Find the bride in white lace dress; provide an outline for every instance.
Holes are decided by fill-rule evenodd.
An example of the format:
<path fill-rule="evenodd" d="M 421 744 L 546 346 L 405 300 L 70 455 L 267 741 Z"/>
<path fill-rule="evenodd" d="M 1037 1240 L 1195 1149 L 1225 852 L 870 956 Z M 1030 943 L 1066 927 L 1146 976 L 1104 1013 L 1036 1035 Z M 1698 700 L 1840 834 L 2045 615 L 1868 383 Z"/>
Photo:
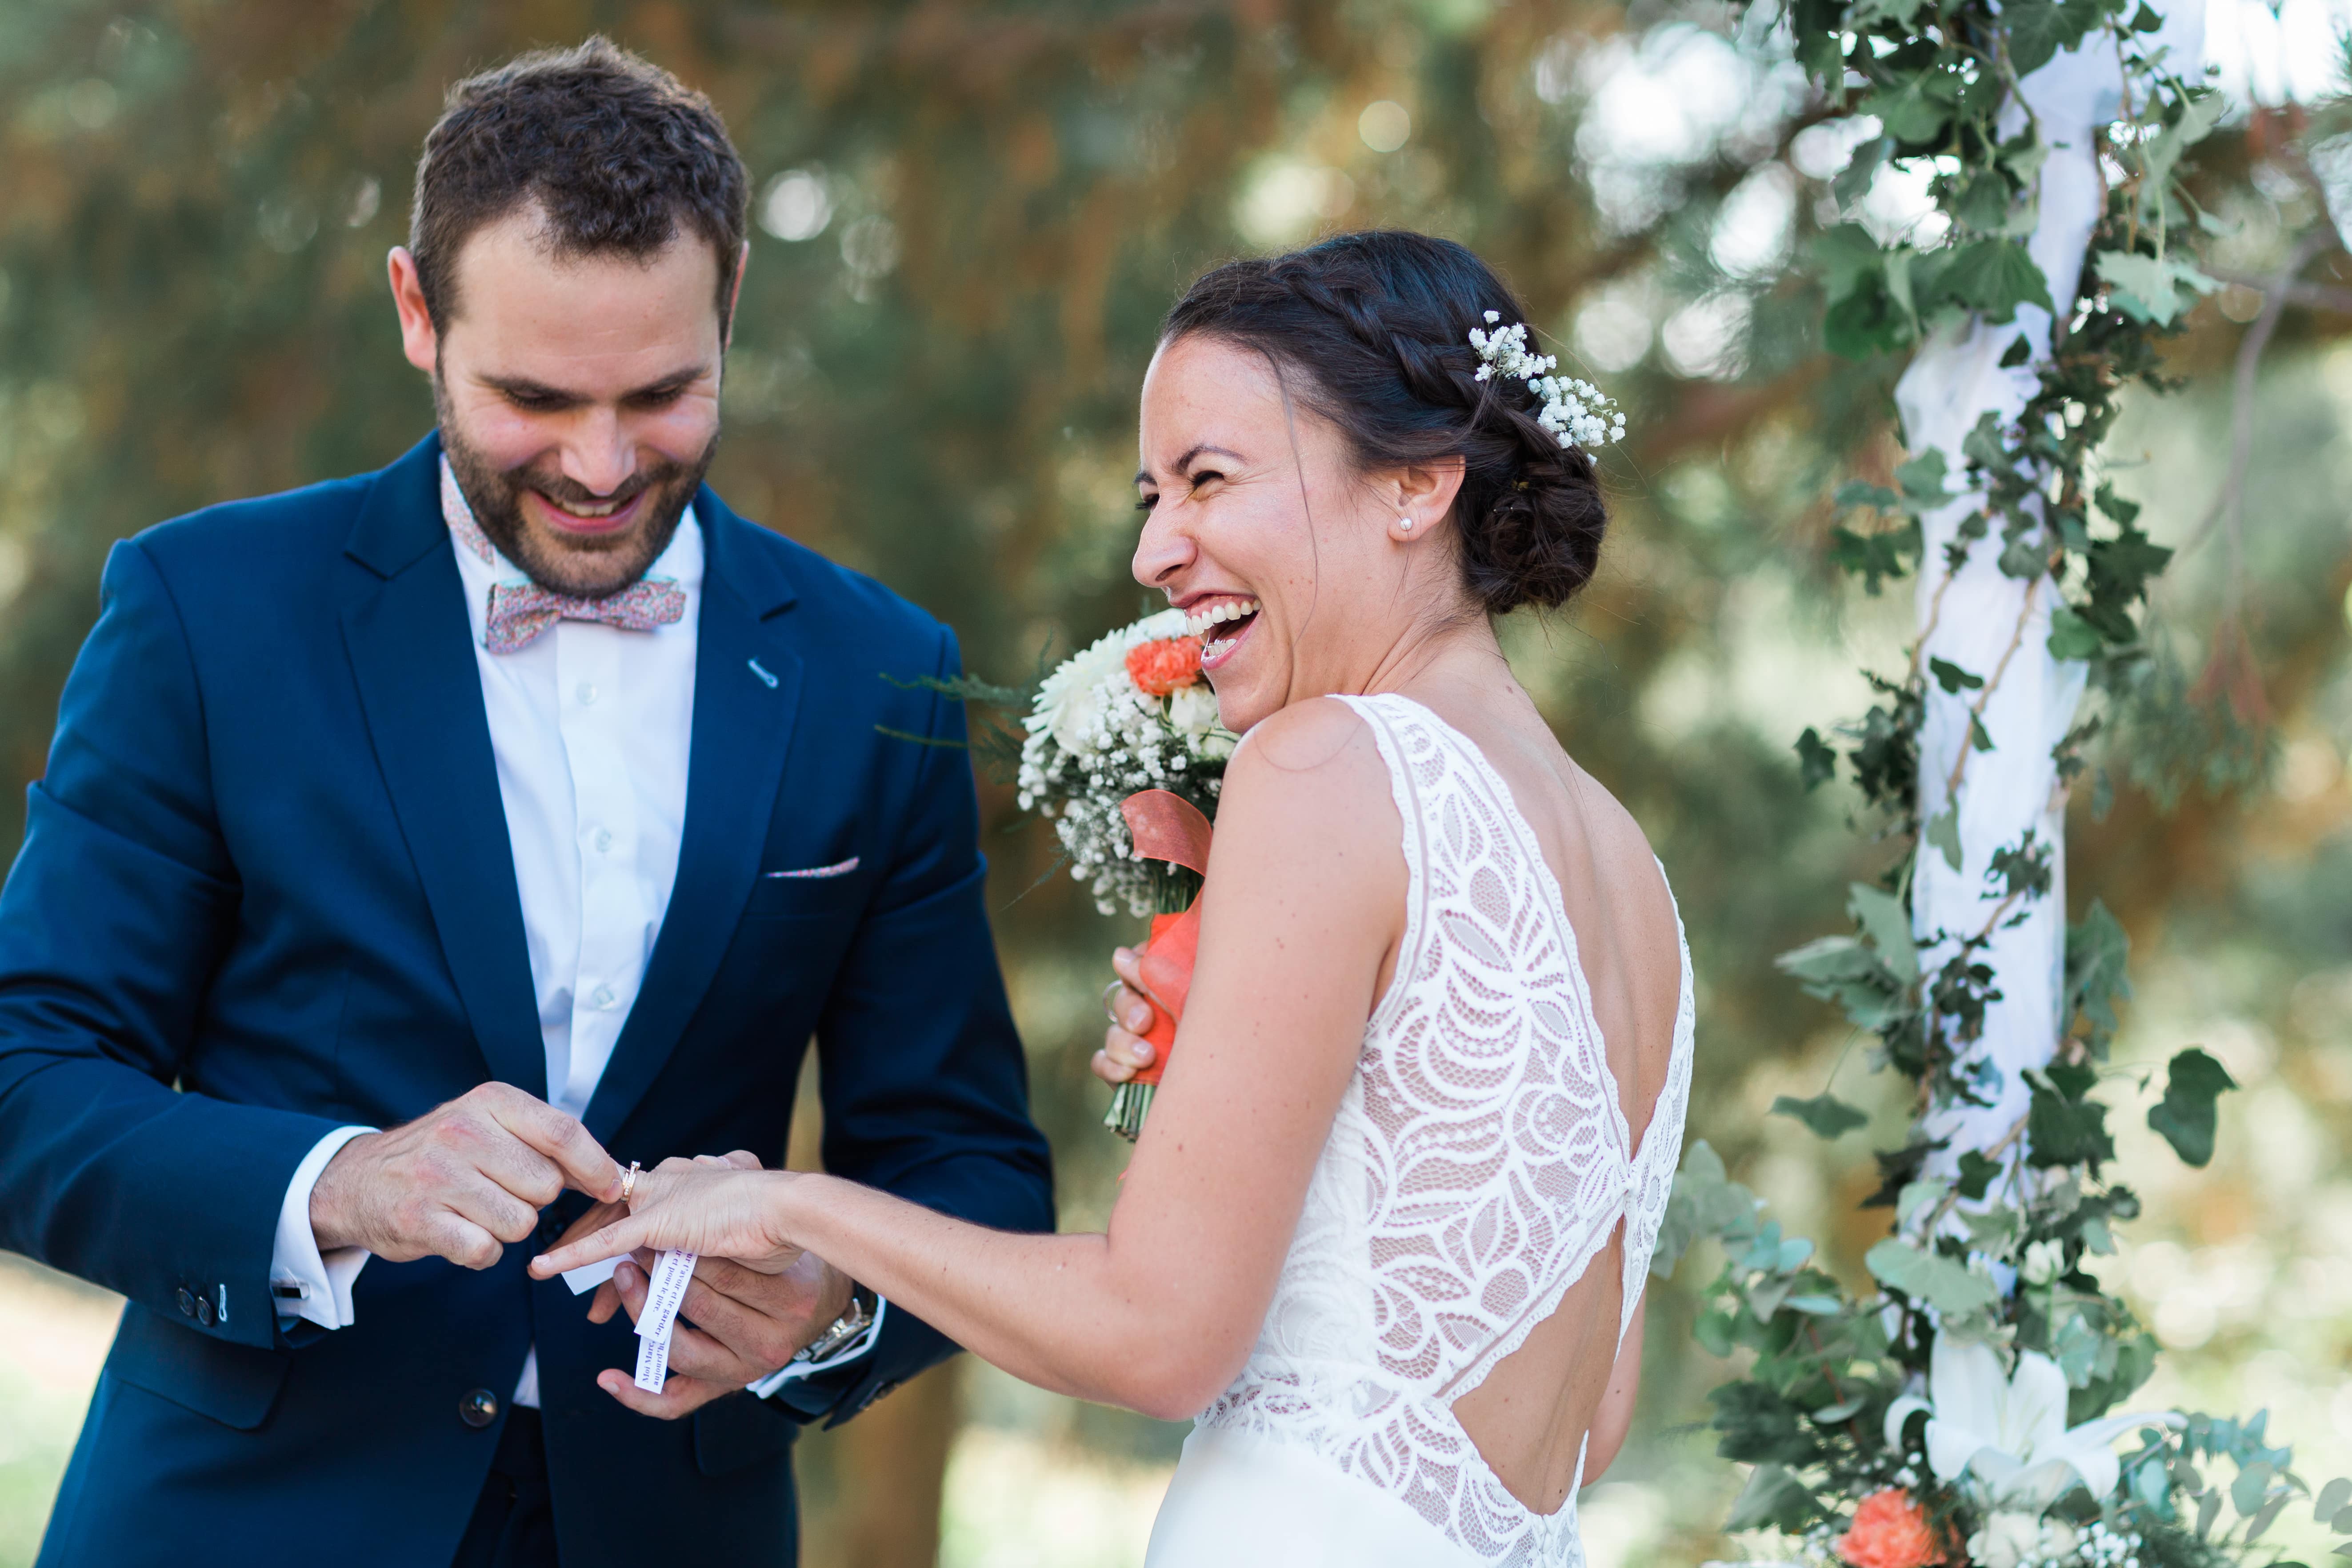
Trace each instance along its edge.
<path fill-rule="evenodd" d="M 1563 751 L 1503 660 L 1490 616 L 1526 603 L 1559 605 L 1592 575 L 1604 522 L 1590 456 L 1560 443 L 1522 381 L 1482 376 L 1471 330 L 1526 318 L 1496 277 L 1462 247 L 1410 234 L 1365 234 L 1208 274 L 1173 310 L 1142 395 L 1139 579 L 1213 625 L 1204 660 L 1226 724 L 1246 737 L 1229 765 L 1204 896 L 1199 959 L 1178 1046 L 1105 1233 L 1036 1237 L 988 1232 L 833 1178 L 671 1163 L 639 1183 L 631 1215 L 533 1265 L 542 1274 L 634 1247 L 681 1247 L 776 1268 L 812 1250 L 992 1363 L 1046 1388 L 1196 1424 L 1152 1534 L 1150 1568 L 1580 1564 L 1574 1496 L 1609 1464 L 1626 1433 L 1638 1380 L 1643 1280 L 1680 1149 L 1692 1063 L 1688 954 L 1664 875 L 1629 815 Z M 1150 1047 L 1115 1023 L 1096 1070 L 1129 1077 Z"/>

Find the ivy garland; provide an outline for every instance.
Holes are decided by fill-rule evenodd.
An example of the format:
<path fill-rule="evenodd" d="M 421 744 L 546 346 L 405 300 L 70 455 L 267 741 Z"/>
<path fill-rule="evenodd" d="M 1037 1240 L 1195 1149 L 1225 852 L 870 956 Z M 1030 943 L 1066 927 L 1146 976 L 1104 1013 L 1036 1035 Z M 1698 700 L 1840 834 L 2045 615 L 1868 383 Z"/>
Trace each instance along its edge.
<path fill-rule="evenodd" d="M 1864 1258 L 1877 1290 L 1851 1296 L 1702 1142 L 1692 1148 L 1671 1203 L 1654 1268 L 1663 1276 L 1696 1238 L 1717 1239 L 1726 1256 L 1696 1331 L 1713 1353 L 1754 1352 L 1748 1373 L 1711 1394 L 1720 1453 L 1755 1467 L 1726 1528 L 1778 1530 L 1807 1563 L 1881 1568 L 1970 1563 L 1988 1568 L 2211 1568 L 2263 1555 L 2263 1533 L 2300 1497 L 2338 1534 L 2352 1537 L 2352 1480 L 2310 1491 L 2263 1421 L 2113 1414 L 2155 1369 L 2156 1341 L 2084 1267 L 2140 1209 L 2131 1188 L 2111 1179 L 2107 1110 L 2094 1095 L 2127 989 L 2125 932 L 2096 902 L 2067 933 L 2062 1046 L 2031 1081 L 2030 1112 L 1994 1149 L 1960 1154 L 1955 1178 L 1929 1179 L 1926 1135 L 1876 1157 L 1896 1226 Z M 1950 227 L 1939 244 L 1881 244 L 1858 224 L 1831 227 L 1817 248 L 1830 348 L 1854 358 L 1912 348 L 1965 317 L 2006 324 L 2022 305 L 2054 306 L 2028 249 L 2047 143 L 2019 86 L 2063 50 L 2112 46 L 2121 68 L 2124 112 L 2098 133 L 2105 193 L 2081 289 L 2020 417 L 2005 426 L 1989 414 L 1966 438 L 1961 476 L 1934 449 L 1895 470 L 1893 487 L 1856 482 L 1840 490 L 1832 556 L 1871 594 L 1921 567 L 1924 515 L 1969 494 L 1983 503 L 1961 526 L 1949 567 L 1997 531 L 2004 574 L 2056 588 L 2049 651 L 2084 662 L 2109 719 L 2151 699 L 2147 594 L 2169 558 L 2102 474 L 2099 453 L 2130 384 L 2168 391 L 2158 348 L 2214 283 L 2195 265 L 2193 237 L 2218 227 L 2183 188 L 2184 157 L 2221 118 L 2221 95 L 2178 74 L 2154 42 L 2162 18 L 2138 0 L 1790 0 L 1796 54 L 1835 112 L 1874 117 L 1881 127 L 1832 186 L 1843 208 L 1887 165 L 1933 166 L 1931 193 Z M 1881 883 L 1851 889 L 1853 930 L 1782 955 L 1780 967 L 1875 1039 L 1872 1060 L 1913 1080 L 1919 1109 L 1986 1100 L 1969 1058 L 1998 980 L 1984 953 L 2000 922 L 2053 890 L 2053 847 L 2029 834 L 1991 858 L 1996 909 L 1982 931 L 1924 945 L 1914 939 L 1906 855 Z M 1796 746 L 1809 788 L 1846 768 L 1888 837 L 1961 863 L 1956 805 L 1923 822 L 1917 811 L 1921 721 L 1930 687 L 1969 698 L 1973 722 L 2001 678 L 1920 655 L 1899 678 L 1870 677 L 1879 700 L 1831 739 L 1808 729 Z M 2234 1086 L 2219 1062 L 2193 1048 L 2174 1058 L 2149 1124 L 2192 1166 L 2212 1156 L 2217 1096 Z M 1827 1094 L 1773 1106 L 1832 1140 L 1864 1124 L 1862 1112 Z M 2081 775 L 2095 718 L 2060 746 L 2060 777 Z M 2034 359 L 2022 330 L 2003 365 Z"/>

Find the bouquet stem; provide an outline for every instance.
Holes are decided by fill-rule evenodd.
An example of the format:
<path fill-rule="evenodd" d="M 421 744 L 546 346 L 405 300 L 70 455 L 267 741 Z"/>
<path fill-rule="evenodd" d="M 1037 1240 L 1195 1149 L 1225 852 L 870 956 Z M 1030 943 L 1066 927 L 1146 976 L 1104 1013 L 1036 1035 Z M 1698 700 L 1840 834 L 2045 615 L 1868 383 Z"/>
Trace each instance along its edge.
<path fill-rule="evenodd" d="M 1103 1124 L 1131 1143 L 1139 1138 L 1145 1117 L 1155 1095 L 1156 1085 L 1130 1079 L 1117 1086 Z"/>

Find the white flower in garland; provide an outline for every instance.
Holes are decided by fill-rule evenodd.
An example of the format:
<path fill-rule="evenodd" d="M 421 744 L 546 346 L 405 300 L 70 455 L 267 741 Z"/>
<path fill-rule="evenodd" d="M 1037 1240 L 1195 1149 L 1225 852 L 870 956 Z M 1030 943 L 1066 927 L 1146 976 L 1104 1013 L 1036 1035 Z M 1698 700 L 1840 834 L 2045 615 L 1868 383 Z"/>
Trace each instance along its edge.
<path fill-rule="evenodd" d="M 2121 1468 L 2109 1445 L 2141 1426 L 2180 1426 L 2184 1419 L 2175 1412 L 2135 1413 L 2110 1416 L 2067 1427 L 2068 1386 L 2063 1373 L 2048 1355 L 2021 1352 L 2014 1377 L 2004 1374 L 1998 1352 L 1983 1342 L 1961 1344 L 1939 1331 L 1932 1350 L 1927 1399 L 1909 1394 L 1896 1400 L 1886 1413 L 1885 1430 L 1889 1446 L 1899 1446 L 1906 1418 L 1923 1409 L 1931 1414 L 1925 1431 L 1929 1466 L 1948 1484 L 1972 1475 L 1997 1512 L 2040 1513 L 2079 1480 L 2095 1499 L 2105 1499 L 2116 1488 Z"/>
<path fill-rule="evenodd" d="M 1590 452 L 1606 443 L 1623 439 L 1627 419 L 1610 398 L 1587 380 L 1556 378 L 1557 356 L 1535 354 L 1528 349 L 1525 322 L 1499 328 L 1500 312 L 1486 310 L 1485 320 L 1495 331 L 1473 328 L 1467 337 L 1482 361 L 1475 379 L 1484 382 L 1498 375 L 1523 381 L 1541 403 L 1538 422 L 1556 436 L 1561 447 L 1580 447 Z"/>

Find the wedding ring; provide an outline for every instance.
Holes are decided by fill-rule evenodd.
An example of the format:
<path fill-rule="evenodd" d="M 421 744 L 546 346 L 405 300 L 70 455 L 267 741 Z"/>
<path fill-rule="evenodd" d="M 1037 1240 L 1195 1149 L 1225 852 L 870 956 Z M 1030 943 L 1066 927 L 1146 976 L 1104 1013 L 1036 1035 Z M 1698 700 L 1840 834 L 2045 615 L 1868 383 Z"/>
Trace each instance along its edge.
<path fill-rule="evenodd" d="M 637 1161 L 633 1161 L 623 1175 L 620 1202 L 625 1206 L 630 1203 L 636 1182 L 642 1172 L 641 1164 Z"/>
<path fill-rule="evenodd" d="M 1113 1009 L 1113 994 L 1124 987 L 1124 981 L 1115 978 L 1105 986 L 1101 994 L 1101 1003 L 1107 1018 L 1113 1026 L 1124 1028 L 1125 1025 Z"/>

